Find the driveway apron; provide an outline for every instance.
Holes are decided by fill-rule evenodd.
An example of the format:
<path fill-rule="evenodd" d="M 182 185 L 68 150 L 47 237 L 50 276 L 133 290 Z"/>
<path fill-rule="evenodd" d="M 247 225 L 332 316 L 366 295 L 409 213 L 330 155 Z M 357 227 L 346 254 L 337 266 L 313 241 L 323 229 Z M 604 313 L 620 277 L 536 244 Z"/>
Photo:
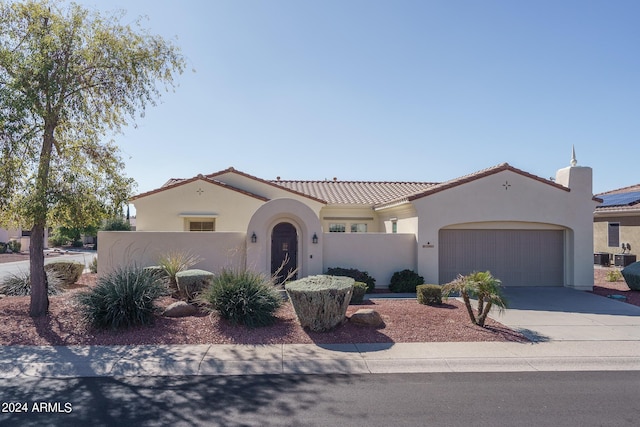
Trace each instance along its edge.
<path fill-rule="evenodd" d="M 508 302 L 508 309 L 502 312 L 493 309 L 490 317 L 509 327 L 522 333 L 535 342 L 556 341 L 640 341 L 640 307 L 593 294 L 568 288 L 520 287 L 522 288 L 507 288 L 505 292 Z"/>

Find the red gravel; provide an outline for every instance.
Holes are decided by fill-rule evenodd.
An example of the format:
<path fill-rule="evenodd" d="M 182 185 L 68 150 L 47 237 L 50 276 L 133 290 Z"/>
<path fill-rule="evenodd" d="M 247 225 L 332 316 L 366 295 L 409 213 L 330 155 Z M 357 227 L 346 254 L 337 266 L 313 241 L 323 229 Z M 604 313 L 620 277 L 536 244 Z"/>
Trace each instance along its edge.
<path fill-rule="evenodd" d="M 0 299 L 0 345 L 73 345 L 164 344 L 227 344 L 232 343 L 251 344 L 304 343 L 328 344 L 332 343 L 393 342 L 517 341 L 525 342 L 527 338 L 490 319 L 486 329 L 472 325 L 462 304 L 452 299 L 440 307 L 421 306 L 414 300 L 375 299 L 362 306 L 349 306 L 348 316 L 360 308 L 373 308 L 380 313 L 385 323 L 379 328 L 358 326 L 348 322 L 328 332 L 316 333 L 304 330 L 298 324 L 290 304 L 286 302 L 277 314 L 278 321 L 272 326 L 251 329 L 241 326 L 235 326 L 213 314 L 202 312 L 195 316 L 184 318 L 165 318 L 157 315 L 154 325 L 121 331 L 96 331 L 84 325 L 70 296 L 95 284 L 95 275 L 85 274 L 73 289 L 60 296 L 50 297 L 50 314 L 44 318 L 34 319 L 28 316 L 29 297 L 7 297 Z M 613 269 L 595 267 L 594 272 L 594 294 L 606 296 L 611 294 L 624 295 L 628 303 L 640 306 L 640 292 L 629 290 L 624 281 L 612 282 L 606 281 L 607 272 Z M 170 297 L 160 300 L 161 307 L 174 302 Z"/>
<path fill-rule="evenodd" d="M 96 331 L 83 324 L 70 295 L 83 290 L 95 283 L 95 275 L 84 275 L 78 285 L 61 296 L 50 297 L 50 315 L 39 319 L 33 319 L 28 316 L 29 297 L 7 297 L 0 300 L 0 345 L 75 345 L 174 344 L 226 344 L 231 343 L 252 344 L 305 343 L 349 343 L 491 341 L 528 341 L 523 336 L 489 319 L 486 329 L 472 325 L 463 305 L 454 300 L 436 308 L 419 304 L 414 300 L 376 299 L 365 305 L 349 307 L 347 314 L 351 314 L 360 308 L 372 308 L 380 312 L 385 324 L 379 328 L 359 326 L 348 322 L 328 332 L 316 333 L 304 330 L 300 327 L 290 304 L 286 302 L 277 314 L 278 321 L 272 326 L 250 329 L 243 326 L 235 326 L 213 314 L 201 313 L 196 316 L 181 318 L 166 318 L 158 316 L 152 326 L 140 327 L 122 331 Z M 160 301 L 160 305 L 165 306 L 174 301 L 170 297 Z"/>

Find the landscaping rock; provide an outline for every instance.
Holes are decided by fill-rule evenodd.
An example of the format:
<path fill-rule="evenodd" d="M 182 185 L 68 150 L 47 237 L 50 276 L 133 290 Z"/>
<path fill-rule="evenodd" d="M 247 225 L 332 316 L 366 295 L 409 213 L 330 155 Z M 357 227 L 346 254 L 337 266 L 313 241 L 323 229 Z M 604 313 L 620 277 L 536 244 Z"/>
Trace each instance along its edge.
<path fill-rule="evenodd" d="M 376 311 L 372 309 L 359 309 L 350 317 L 350 321 L 358 325 L 371 326 L 377 327 L 383 325 L 383 320 L 380 314 Z"/>
<path fill-rule="evenodd" d="M 178 301 L 168 306 L 164 311 L 162 315 L 166 317 L 185 317 L 194 315 L 198 311 L 196 307 L 183 301 Z"/>

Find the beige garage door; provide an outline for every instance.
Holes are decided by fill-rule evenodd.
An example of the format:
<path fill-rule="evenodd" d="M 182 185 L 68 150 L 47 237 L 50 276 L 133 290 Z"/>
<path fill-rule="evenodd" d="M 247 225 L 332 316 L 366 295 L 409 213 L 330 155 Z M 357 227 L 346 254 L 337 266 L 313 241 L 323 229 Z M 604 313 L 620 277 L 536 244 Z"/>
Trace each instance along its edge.
<path fill-rule="evenodd" d="M 560 230 L 474 230 L 451 229 L 453 230 L 441 230 L 439 234 L 439 280 L 442 285 L 456 278 L 458 274 L 467 274 L 474 271 L 484 271 L 488 270 L 506 286 L 564 286 L 564 232 Z"/>

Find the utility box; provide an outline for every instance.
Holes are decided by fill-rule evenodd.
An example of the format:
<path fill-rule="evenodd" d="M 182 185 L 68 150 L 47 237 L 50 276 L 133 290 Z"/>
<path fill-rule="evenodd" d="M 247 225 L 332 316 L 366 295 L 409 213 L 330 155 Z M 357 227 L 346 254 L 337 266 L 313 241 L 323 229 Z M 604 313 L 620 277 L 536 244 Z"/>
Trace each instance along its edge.
<path fill-rule="evenodd" d="M 611 254 L 604 252 L 600 252 L 598 253 L 594 253 L 594 264 L 597 265 L 605 266 L 609 266 L 611 261 Z"/>
<path fill-rule="evenodd" d="M 632 263 L 636 262 L 636 255 L 628 254 L 615 254 L 614 259 L 615 266 L 621 267 L 625 267 Z"/>

